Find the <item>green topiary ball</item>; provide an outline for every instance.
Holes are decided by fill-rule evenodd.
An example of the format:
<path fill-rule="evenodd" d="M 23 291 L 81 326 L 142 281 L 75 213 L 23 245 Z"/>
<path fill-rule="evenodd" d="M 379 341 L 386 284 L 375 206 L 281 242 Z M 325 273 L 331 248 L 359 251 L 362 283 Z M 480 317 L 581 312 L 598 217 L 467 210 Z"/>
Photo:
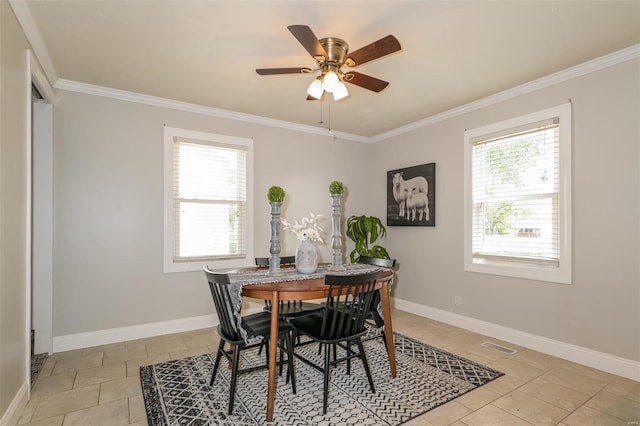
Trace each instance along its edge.
<path fill-rule="evenodd" d="M 344 193 L 344 186 L 342 182 L 338 181 L 332 181 L 329 186 L 329 190 L 330 194 L 335 195 L 340 195 Z"/>
<path fill-rule="evenodd" d="M 267 195 L 269 202 L 283 202 L 285 196 L 285 192 L 281 187 L 277 186 L 273 186 L 269 188 Z"/>

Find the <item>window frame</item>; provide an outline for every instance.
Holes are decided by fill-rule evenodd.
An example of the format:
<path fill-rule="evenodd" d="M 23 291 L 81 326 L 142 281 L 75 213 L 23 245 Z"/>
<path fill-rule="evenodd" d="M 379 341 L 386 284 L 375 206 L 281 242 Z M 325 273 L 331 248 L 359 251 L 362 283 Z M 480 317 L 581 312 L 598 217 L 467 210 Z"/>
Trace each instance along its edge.
<path fill-rule="evenodd" d="M 163 269 L 164 273 L 195 271 L 201 271 L 205 264 L 211 268 L 232 268 L 249 266 L 253 264 L 254 250 L 253 234 L 254 224 L 253 192 L 254 188 L 253 179 L 253 140 L 249 138 L 243 138 L 164 126 L 164 238 Z M 230 146 L 236 146 L 246 151 L 246 210 L 247 214 L 246 243 L 246 257 L 235 259 L 208 259 L 176 262 L 173 257 L 174 249 L 174 211 L 173 206 L 174 200 L 173 196 L 174 168 L 174 144 L 177 139 L 186 139 L 196 142 L 219 144 Z"/>
<path fill-rule="evenodd" d="M 554 107 L 465 131 L 464 136 L 464 271 L 521 278 L 535 280 L 565 284 L 572 284 L 572 181 L 571 161 L 572 139 L 572 121 L 571 102 Z M 557 117 L 559 121 L 559 187 L 558 191 L 559 203 L 558 222 L 559 252 L 559 266 L 540 265 L 529 262 L 515 262 L 515 255 L 512 260 L 503 261 L 491 259 L 484 259 L 481 263 L 474 260 L 472 241 L 473 202 L 472 197 L 472 152 L 473 142 L 483 137 L 529 125 Z"/>

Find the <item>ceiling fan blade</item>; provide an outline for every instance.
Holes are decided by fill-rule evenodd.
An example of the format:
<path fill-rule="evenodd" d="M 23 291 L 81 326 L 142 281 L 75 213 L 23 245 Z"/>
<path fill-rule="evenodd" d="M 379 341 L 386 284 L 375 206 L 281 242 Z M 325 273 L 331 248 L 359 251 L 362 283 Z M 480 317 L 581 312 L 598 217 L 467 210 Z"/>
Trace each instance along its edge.
<path fill-rule="evenodd" d="M 328 57 L 326 52 L 311 29 L 305 25 L 291 25 L 287 27 L 294 36 L 309 53 L 313 57 L 322 59 Z"/>
<path fill-rule="evenodd" d="M 257 74 L 262 75 L 288 74 L 310 73 L 312 70 L 306 67 L 299 67 L 297 68 L 276 68 L 256 69 Z"/>
<path fill-rule="evenodd" d="M 348 54 L 345 62 L 345 66 L 354 67 L 379 58 L 400 50 L 401 48 L 399 41 L 392 35 L 389 35 L 381 39 Z"/>
<path fill-rule="evenodd" d="M 356 72 L 349 72 L 344 74 L 344 81 L 364 88 L 376 92 L 380 92 L 389 85 L 389 82 L 385 81 L 363 74 Z"/>

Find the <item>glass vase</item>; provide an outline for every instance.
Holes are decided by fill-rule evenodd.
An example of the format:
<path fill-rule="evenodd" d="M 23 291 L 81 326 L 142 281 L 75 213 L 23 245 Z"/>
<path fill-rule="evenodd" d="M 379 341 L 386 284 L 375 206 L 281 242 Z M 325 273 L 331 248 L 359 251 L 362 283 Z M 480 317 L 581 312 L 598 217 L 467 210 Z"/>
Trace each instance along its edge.
<path fill-rule="evenodd" d="M 309 239 L 301 239 L 296 250 L 295 262 L 296 270 L 303 274 L 308 274 L 313 273 L 317 270 L 318 264 L 318 258 L 317 249 Z"/>

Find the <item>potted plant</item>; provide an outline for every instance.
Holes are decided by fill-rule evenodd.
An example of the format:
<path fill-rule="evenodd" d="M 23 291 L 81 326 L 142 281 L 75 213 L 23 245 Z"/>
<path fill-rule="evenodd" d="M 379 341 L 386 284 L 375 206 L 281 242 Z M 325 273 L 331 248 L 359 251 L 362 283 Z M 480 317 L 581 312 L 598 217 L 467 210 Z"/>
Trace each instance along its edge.
<path fill-rule="evenodd" d="M 371 245 L 379 239 L 386 237 L 386 229 L 379 218 L 372 216 L 361 215 L 363 216 L 352 216 L 348 218 L 346 234 L 355 244 L 355 248 L 351 251 L 350 256 L 351 263 L 357 263 L 361 255 L 364 256 L 387 259 L 391 258 L 385 248 L 379 245 Z"/>

